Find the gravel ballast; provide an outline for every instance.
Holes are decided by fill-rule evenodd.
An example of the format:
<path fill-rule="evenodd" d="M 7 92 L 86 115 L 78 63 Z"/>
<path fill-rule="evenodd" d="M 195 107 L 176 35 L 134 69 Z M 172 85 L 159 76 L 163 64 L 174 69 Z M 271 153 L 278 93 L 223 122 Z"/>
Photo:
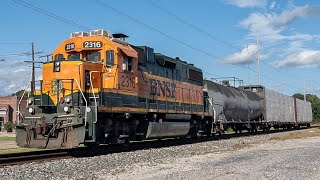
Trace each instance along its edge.
<path fill-rule="evenodd" d="M 320 179 L 320 136 L 314 137 L 281 141 L 269 140 L 272 138 L 286 136 L 293 131 L 269 134 L 241 137 L 176 146 L 157 148 L 110 154 L 92 157 L 66 159 L 40 163 L 32 163 L 15 166 L 5 167 L 0 169 L 0 175 L 1 179 L 197 179 L 224 179 L 228 178 L 239 179 Z M 312 131 L 312 129 L 304 129 L 296 132 L 307 131 Z"/>

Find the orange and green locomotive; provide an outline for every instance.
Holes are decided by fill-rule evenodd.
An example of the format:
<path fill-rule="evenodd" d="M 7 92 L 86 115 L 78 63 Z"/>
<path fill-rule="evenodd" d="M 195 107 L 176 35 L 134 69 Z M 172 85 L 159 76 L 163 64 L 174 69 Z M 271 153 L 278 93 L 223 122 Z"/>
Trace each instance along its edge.
<path fill-rule="evenodd" d="M 104 30 L 94 30 L 89 33 L 81 32 L 72 33 L 70 38 L 62 42 L 53 53 L 52 61 L 43 64 L 42 81 L 31 83 L 33 88 L 37 87 L 37 91 L 33 91 L 27 101 L 27 112 L 18 114 L 22 119 L 17 126 L 17 144 L 22 147 L 51 148 L 73 148 L 83 144 L 90 146 L 102 144 L 127 144 L 132 141 L 173 137 L 191 137 L 208 136 L 221 132 L 230 127 L 236 132 L 248 131 L 255 132 L 260 129 L 267 131 L 272 127 L 276 129 L 280 128 L 291 129 L 292 127 L 309 126 L 312 119 L 312 111 L 311 104 L 267 89 L 263 86 L 251 85 L 237 88 L 232 87 L 227 80 L 222 84 L 203 79 L 202 70 L 177 58 L 172 58 L 156 52 L 151 48 L 146 46 L 133 46 L 124 41 L 127 36 L 123 34 L 113 34 Z"/>
<path fill-rule="evenodd" d="M 88 145 L 121 143 L 126 144 L 132 141 L 148 139 L 158 139 L 170 137 L 183 137 L 188 136 L 195 137 L 200 134 L 210 135 L 213 130 L 213 114 L 206 111 L 206 106 L 202 83 L 203 83 L 203 75 L 201 69 L 178 58 L 172 58 L 155 52 L 152 48 L 144 46 L 133 46 L 124 41 L 127 36 L 123 34 L 113 34 L 104 30 L 94 30 L 89 33 L 81 32 L 72 33 L 70 38 L 62 42 L 53 53 L 52 61 L 43 64 L 43 79 L 37 83 L 38 90 L 32 93 L 27 102 L 27 112 L 22 115 L 22 121 L 17 127 L 17 142 L 19 146 L 43 148 L 72 148 L 82 144 Z"/>

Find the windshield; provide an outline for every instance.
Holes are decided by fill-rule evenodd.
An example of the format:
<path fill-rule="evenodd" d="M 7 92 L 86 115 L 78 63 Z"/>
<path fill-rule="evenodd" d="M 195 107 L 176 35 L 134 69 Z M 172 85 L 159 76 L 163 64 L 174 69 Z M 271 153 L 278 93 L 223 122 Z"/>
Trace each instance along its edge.
<path fill-rule="evenodd" d="M 90 52 L 86 54 L 86 60 L 88 61 L 99 62 L 100 60 L 100 52 Z"/>
<path fill-rule="evenodd" d="M 68 57 L 69 60 L 79 60 L 80 58 L 80 53 L 75 53 L 73 54 L 69 54 Z"/>

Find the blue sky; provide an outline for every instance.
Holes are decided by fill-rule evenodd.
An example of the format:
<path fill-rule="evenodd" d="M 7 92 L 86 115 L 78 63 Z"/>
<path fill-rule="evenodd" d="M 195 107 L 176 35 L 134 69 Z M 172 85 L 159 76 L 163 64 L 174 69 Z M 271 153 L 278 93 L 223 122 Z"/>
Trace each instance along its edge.
<path fill-rule="evenodd" d="M 296 1 L 250 0 L 204 0 L 200 1 L 166 0 L 159 1 L 151 0 L 140 0 L 136 1 L 124 0 L 71 0 L 67 1 L 57 0 L 53 1 L 29 0 L 3 0 L 1 5 L 0 18 L 1 22 L 0 47 L 0 59 L 6 59 L 0 62 L 0 95 L 7 95 L 24 87 L 30 79 L 30 65 L 22 61 L 31 60 L 31 56 L 21 56 L 21 53 L 32 51 L 30 42 L 35 42 L 36 51 L 43 51 L 43 53 L 36 56 L 38 60 L 46 60 L 38 56 L 52 53 L 55 48 L 65 39 L 69 38 L 70 32 L 81 31 L 89 31 L 86 29 L 107 29 L 114 33 L 121 32 L 130 36 L 128 40 L 132 45 L 146 45 L 154 48 L 158 52 L 185 60 L 202 69 L 207 79 L 216 77 L 235 76 L 244 80 L 245 84 L 258 84 L 256 53 L 258 48 L 261 60 L 261 82 L 268 88 L 291 95 L 297 92 L 303 93 L 305 85 L 307 93 L 320 94 L 319 66 L 320 60 L 320 22 L 320 2 L 315 0 Z M 256 36 L 258 32 L 260 47 L 256 46 Z M 41 70 L 40 67 L 37 71 L 37 79 L 41 78 Z M 49 16 L 57 16 L 62 17 L 62 21 Z M 51 13 L 48 17 L 39 11 Z M 66 20 L 70 23 L 61 22 Z M 36 11 L 34 7 L 40 8 Z"/>

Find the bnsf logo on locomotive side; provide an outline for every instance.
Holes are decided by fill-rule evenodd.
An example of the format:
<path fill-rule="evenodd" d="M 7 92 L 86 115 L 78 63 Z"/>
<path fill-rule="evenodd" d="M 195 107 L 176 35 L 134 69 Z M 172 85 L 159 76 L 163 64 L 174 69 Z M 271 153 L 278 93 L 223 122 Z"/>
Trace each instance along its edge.
<path fill-rule="evenodd" d="M 176 84 L 171 82 L 162 81 L 162 83 L 160 80 L 150 79 L 150 95 L 155 95 L 160 96 L 160 92 L 162 95 L 163 96 L 171 98 L 175 98 L 176 88 Z"/>

